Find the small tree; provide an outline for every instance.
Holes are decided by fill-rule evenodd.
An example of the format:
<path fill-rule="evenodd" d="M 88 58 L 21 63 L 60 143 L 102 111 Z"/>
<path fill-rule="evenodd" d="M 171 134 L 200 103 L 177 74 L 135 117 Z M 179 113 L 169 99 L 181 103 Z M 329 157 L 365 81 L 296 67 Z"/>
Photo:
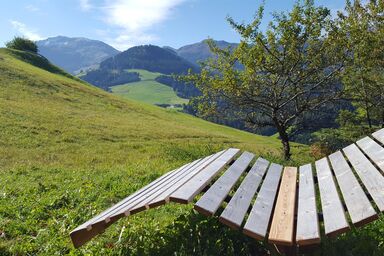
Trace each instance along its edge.
<path fill-rule="evenodd" d="M 306 115 L 311 114 L 329 101 L 336 99 L 340 96 L 340 88 L 337 84 L 337 76 L 343 68 L 343 49 L 338 48 L 338 31 L 332 25 L 329 9 L 321 7 L 315 7 L 313 1 L 305 1 L 296 3 L 290 13 L 273 14 L 273 19 L 266 32 L 262 32 L 259 27 L 263 14 L 263 7 L 260 8 L 253 22 L 249 24 L 238 24 L 232 18 L 228 18 L 229 23 L 241 36 L 241 43 L 235 50 L 227 49 L 221 50 L 210 41 L 210 48 L 218 57 L 203 63 L 201 74 L 189 73 L 185 80 L 191 81 L 198 86 L 202 93 L 199 110 L 202 114 L 222 111 L 222 107 L 230 107 L 239 111 L 245 117 L 246 121 L 257 126 L 273 126 L 277 130 L 283 146 L 285 159 L 290 159 L 290 134 L 303 120 Z M 244 69 L 236 68 L 240 62 Z"/>
<path fill-rule="evenodd" d="M 38 52 L 38 48 L 35 42 L 32 41 L 28 39 L 21 37 L 16 37 L 10 41 L 6 43 L 6 47 L 9 48 L 23 51 L 27 51 L 31 52 L 36 53 Z"/>

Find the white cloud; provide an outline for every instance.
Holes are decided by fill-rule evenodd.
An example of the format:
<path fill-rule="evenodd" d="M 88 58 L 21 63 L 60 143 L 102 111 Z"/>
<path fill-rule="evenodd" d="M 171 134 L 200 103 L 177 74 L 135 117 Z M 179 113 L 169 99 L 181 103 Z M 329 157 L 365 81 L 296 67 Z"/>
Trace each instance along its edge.
<path fill-rule="evenodd" d="M 155 25 L 159 24 L 171 17 L 174 8 L 187 0 L 101 0 L 97 1 L 93 0 L 77 0 L 82 11 L 87 11 L 92 10 L 98 12 L 102 21 L 109 25 L 109 29 L 97 30 L 97 32 L 103 39 L 106 42 L 120 50 L 125 50 L 132 46 L 140 44 L 148 44 L 158 39 L 158 36 L 151 31 Z"/>
<path fill-rule="evenodd" d="M 92 3 L 91 5 L 90 0 L 79 0 L 80 6 L 81 9 L 85 11 L 88 11 L 93 8 Z"/>
<path fill-rule="evenodd" d="M 38 34 L 35 30 L 29 28 L 23 23 L 15 20 L 11 20 L 10 22 L 15 30 L 16 30 L 21 34 L 27 38 L 34 41 L 43 39 L 43 37 Z"/>
<path fill-rule="evenodd" d="M 171 13 L 172 8 L 178 5 L 185 0 L 117 0 L 110 4 L 106 8 L 106 12 L 108 16 L 107 21 L 111 24 L 125 29 L 128 31 L 136 31 L 145 29 L 155 24 L 163 21 L 169 17 Z"/>
<path fill-rule="evenodd" d="M 117 49 L 122 51 L 139 44 L 145 44 L 151 42 L 158 39 L 157 36 L 149 34 L 138 34 L 130 35 L 124 33 L 124 32 L 120 32 L 122 33 L 116 37 L 106 39 L 106 43 L 110 44 L 111 45 Z"/>
<path fill-rule="evenodd" d="M 110 25 L 117 28 L 117 36 L 108 42 L 120 50 L 125 50 L 127 46 L 149 43 L 152 42 L 158 38 L 157 36 L 150 33 L 149 31 L 153 26 L 162 22 L 169 18 L 172 14 L 173 8 L 174 8 L 187 0 L 106 0 L 102 10 L 105 16 L 105 21 Z"/>

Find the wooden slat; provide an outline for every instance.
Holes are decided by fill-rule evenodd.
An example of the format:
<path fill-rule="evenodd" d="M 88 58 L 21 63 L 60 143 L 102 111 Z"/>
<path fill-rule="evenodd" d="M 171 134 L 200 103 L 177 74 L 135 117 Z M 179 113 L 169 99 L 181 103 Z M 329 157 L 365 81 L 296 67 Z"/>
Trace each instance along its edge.
<path fill-rule="evenodd" d="M 374 166 L 364 155 L 358 148 L 355 144 L 353 144 L 343 149 L 343 150 L 361 180 L 381 212 L 384 211 L 384 177 L 380 173 Z"/>
<path fill-rule="evenodd" d="M 374 132 L 372 135 L 374 138 L 383 144 L 384 144 L 384 129 L 381 129 L 381 130 Z"/>
<path fill-rule="evenodd" d="M 339 151 L 330 155 L 329 159 L 331 163 L 346 205 L 350 216 L 353 223 L 357 226 L 370 222 L 375 219 L 377 219 L 377 215 L 375 211 L 364 192 L 359 183 L 341 152 Z"/>
<path fill-rule="evenodd" d="M 266 176 L 257 197 L 243 230 L 243 233 L 249 236 L 259 240 L 263 240 L 266 235 L 267 230 L 269 223 L 271 215 L 280 180 L 281 174 L 283 167 L 280 165 L 272 163 L 269 168 Z"/>
<path fill-rule="evenodd" d="M 194 176 L 201 171 L 215 159 L 221 154 L 216 154 L 209 158 L 205 161 L 202 161 L 196 165 L 193 169 L 185 173 L 185 175 L 179 177 L 168 184 L 161 189 L 157 192 L 149 196 L 144 200 L 140 203 L 134 206 L 130 211 L 131 213 L 135 213 L 141 210 L 143 210 L 151 207 L 155 207 L 164 204 L 169 201 L 169 195 L 175 191 L 189 180 Z"/>
<path fill-rule="evenodd" d="M 70 233 L 71 239 L 75 247 L 79 247 L 91 239 L 105 230 L 109 226 L 123 216 L 119 216 L 112 219 L 109 219 L 112 213 L 119 209 L 128 203 L 132 202 L 137 199 L 148 193 L 154 189 L 159 186 L 167 179 L 175 175 L 184 169 L 189 167 L 200 160 L 198 160 L 191 163 L 187 164 L 173 171 L 162 176 L 151 183 L 130 196 L 124 199 L 117 204 L 104 211 L 90 220 L 84 223 L 78 227 Z M 104 221 L 107 217 L 109 221 Z"/>
<path fill-rule="evenodd" d="M 163 182 L 149 192 L 130 202 L 119 209 L 117 209 L 110 214 L 109 219 L 105 219 L 108 221 L 113 218 L 124 215 L 127 216 L 141 211 L 146 209 L 146 204 L 148 201 L 148 199 L 153 199 L 154 197 L 159 195 L 167 189 L 173 186 L 175 182 L 184 177 L 189 173 L 198 168 L 202 165 L 206 166 L 214 161 L 221 155 L 225 152 L 222 151 L 207 157 L 203 159 L 184 169 L 175 175 L 169 177 Z"/>
<path fill-rule="evenodd" d="M 130 211 L 129 210 L 134 206 L 146 199 L 148 197 L 160 190 L 165 186 L 170 183 L 175 179 L 178 177 L 183 176 L 184 174 L 202 161 L 206 161 L 204 160 L 198 160 L 200 161 L 195 161 L 187 165 L 176 172 L 172 176 L 168 176 L 168 177 L 157 184 L 149 190 L 142 193 L 136 197 L 132 198 L 133 199 L 117 207 L 106 216 L 96 219 L 92 225 L 94 225 L 99 222 L 101 221 L 105 221 L 109 222 L 112 218 L 122 215 L 121 216 L 125 215 L 126 216 L 130 215 Z"/>
<path fill-rule="evenodd" d="M 208 215 L 213 215 L 217 210 L 225 199 L 242 174 L 247 168 L 254 157 L 254 154 L 248 152 L 244 152 L 226 171 L 208 190 L 196 203 L 194 207 L 197 211 L 203 214 Z"/>
<path fill-rule="evenodd" d="M 307 245 L 316 244 L 320 243 L 320 237 L 318 217 L 316 205 L 316 201 L 314 183 L 312 168 L 311 164 L 307 164 L 299 168 L 299 187 L 298 206 L 297 219 L 296 240 L 297 244 L 302 246 Z"/>
<path fill-rule="evenodd" d="M 274 212 L 271 226 L 269 234 L 269 242 L 279 245 L 283 245 L 292 246 L 294 243 L 294 225 L 296 194 L 296 189 L 297 167 L 285 167 L 284 170 L 276 204 Z"/>
<path fill-rule="evenodd" d="M 268 161 L 262 158 L 258 158 L 258 159 L 249 172 L 243 181 L 222 213 L 219 219 L 221 222 L 231 227 L 231 228 L 238 229 L 241 225 L 246 213 L 255 194 L 268 167 L 269 163 Z"/>
<path fill-rule="evenodd" d="M 139 190 L 130 195 L 111 207 L 105 210 L 99 214 L 95 216 L 86 222 L 77 227 L 74 231 L 86 228 L 96 220 L 108 215 L 108 214 L 114 210 L 127 202 L 128 202 L 141 194 L 149 190 L 154 187 L 158 184 L 163 180 L 172 175 L 176 171 L 186 166 L 187 166 L 187 164 L 176 170 L 171 171 L 163 175 L 150 183 Z"/>
<path fill-rule="evenodd" d="M 152 193 L 157 189 L 162 186 L 170 179 L 180 174 L 184 170 L 191 167 L 200 162 L 211 158 L 216 156 L 216 158 L 224 153 L 224 150 L 215 154 L 202 159 L 197 160 L 191 163 L 185 165 L 173 171 L 167 173 L 121 201 L 115 205 L 109 208 L 93 218 L 79 226 L 71 232 L 71 238 L 73 242 L 76 247 L 80 246 L 91 239 L 93 237 L 102 232 L 110 225 L 126 214 L 121 212 L 121 210 L 131 206 L 136 202 L 141 200 Z M 120 214 L 116 216 L 116 212 L 120 212 Z"/>
<path fill-rule="evenodd" d="M 324 158 L 315 162 L 318 181 L 320 193 L 323 216 L 324 222 L 325 234 L 331 236 L 339 234 L 344 232 L 349 229 L 349 226 L 346 219 L 344 210 L 340 199 L 337 190 L 330 167 L 326 158 Z"/>
<path fill-rule="evenodd" d="M 191 202 L 196 195 L 201 192 L 222 169 L 239 153 L 239 149 L 230 148 L 225 152 L 218 158 L 214 162 L 209 165 L 202 171 L 195 176 L 187 182 L 180 188 L 170 195 L 170 201 L 182 203 L 187 203 Z"/>
<path fill-rule="evenodd" d="M 383 171 L 384 171 L 384 148 L 372 139 L 368 137 L 366 137 L 356 142 L 358 143 L 357 144 L 374 163 Z"/>

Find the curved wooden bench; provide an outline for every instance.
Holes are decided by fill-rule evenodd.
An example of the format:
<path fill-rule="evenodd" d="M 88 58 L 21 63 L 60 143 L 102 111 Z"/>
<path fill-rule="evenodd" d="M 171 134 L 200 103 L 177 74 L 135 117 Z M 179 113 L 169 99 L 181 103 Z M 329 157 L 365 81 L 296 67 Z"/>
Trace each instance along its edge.
<path fill-rule="evenodd" d="M 284 167 L 261 158 L 256 159 L 254 154 L 231 148 L 192 162 L 165 174 L 133 194 L 73 230 L 70 235 L 75 247 L 79 247 L 94 237 L 120 218 L 171 202 L 186 204 L 192 202 L 197 195 L 205 191 L 194 206 L 197 211 L 208 216 L 218 215 L 220 222 L 234 229 L 240 229 L 244 234 L 259 240 L 267 239 L 271 243 L 284 246 L 302 246 L 320 243 L 321 236 L 319 226 L 318 212 L 321 211 L 325 235 L 335 236 L 349 230 L 352 225 L 357 227 L 378 219 L 378 213 L 384 211 L 384 128 L 368 136 L 345 148 L 311 164 L 295 167 Z M 317 201 L 321 201 L 321 209 L 317 209 Z M 220 207 L 224 209 L 217 214 Z"/>

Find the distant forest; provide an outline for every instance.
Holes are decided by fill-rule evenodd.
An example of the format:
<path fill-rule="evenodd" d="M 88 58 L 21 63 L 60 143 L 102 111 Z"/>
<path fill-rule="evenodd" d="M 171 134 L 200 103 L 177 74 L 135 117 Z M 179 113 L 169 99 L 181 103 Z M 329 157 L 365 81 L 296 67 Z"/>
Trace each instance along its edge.
<path fill-rule="evenodd" d="M 178 80 L 171 76 L 161 75 L 163 76 L 158 76 L 155 80 L 158 82 L 168 86 L 172 88 L 179 97 L 183 98 L 190 99 L 194 97 L 200 96 L 201 94 L 200 90 L 190 83 L 186 83 Z"/>
<path fill-rule="evenodd" d="M 79 77 L 83 80 L 87 82 L 105 90 L 109 91 L 109 87 L 122 84 L 133 82 L 140 81 L 140 77 L 139 73 L 135 72 L 129 72 L 124 70 L 118 69 L 113 70 L 111 69 L 97 69 L 89 71 L 84 75 Z"/>

